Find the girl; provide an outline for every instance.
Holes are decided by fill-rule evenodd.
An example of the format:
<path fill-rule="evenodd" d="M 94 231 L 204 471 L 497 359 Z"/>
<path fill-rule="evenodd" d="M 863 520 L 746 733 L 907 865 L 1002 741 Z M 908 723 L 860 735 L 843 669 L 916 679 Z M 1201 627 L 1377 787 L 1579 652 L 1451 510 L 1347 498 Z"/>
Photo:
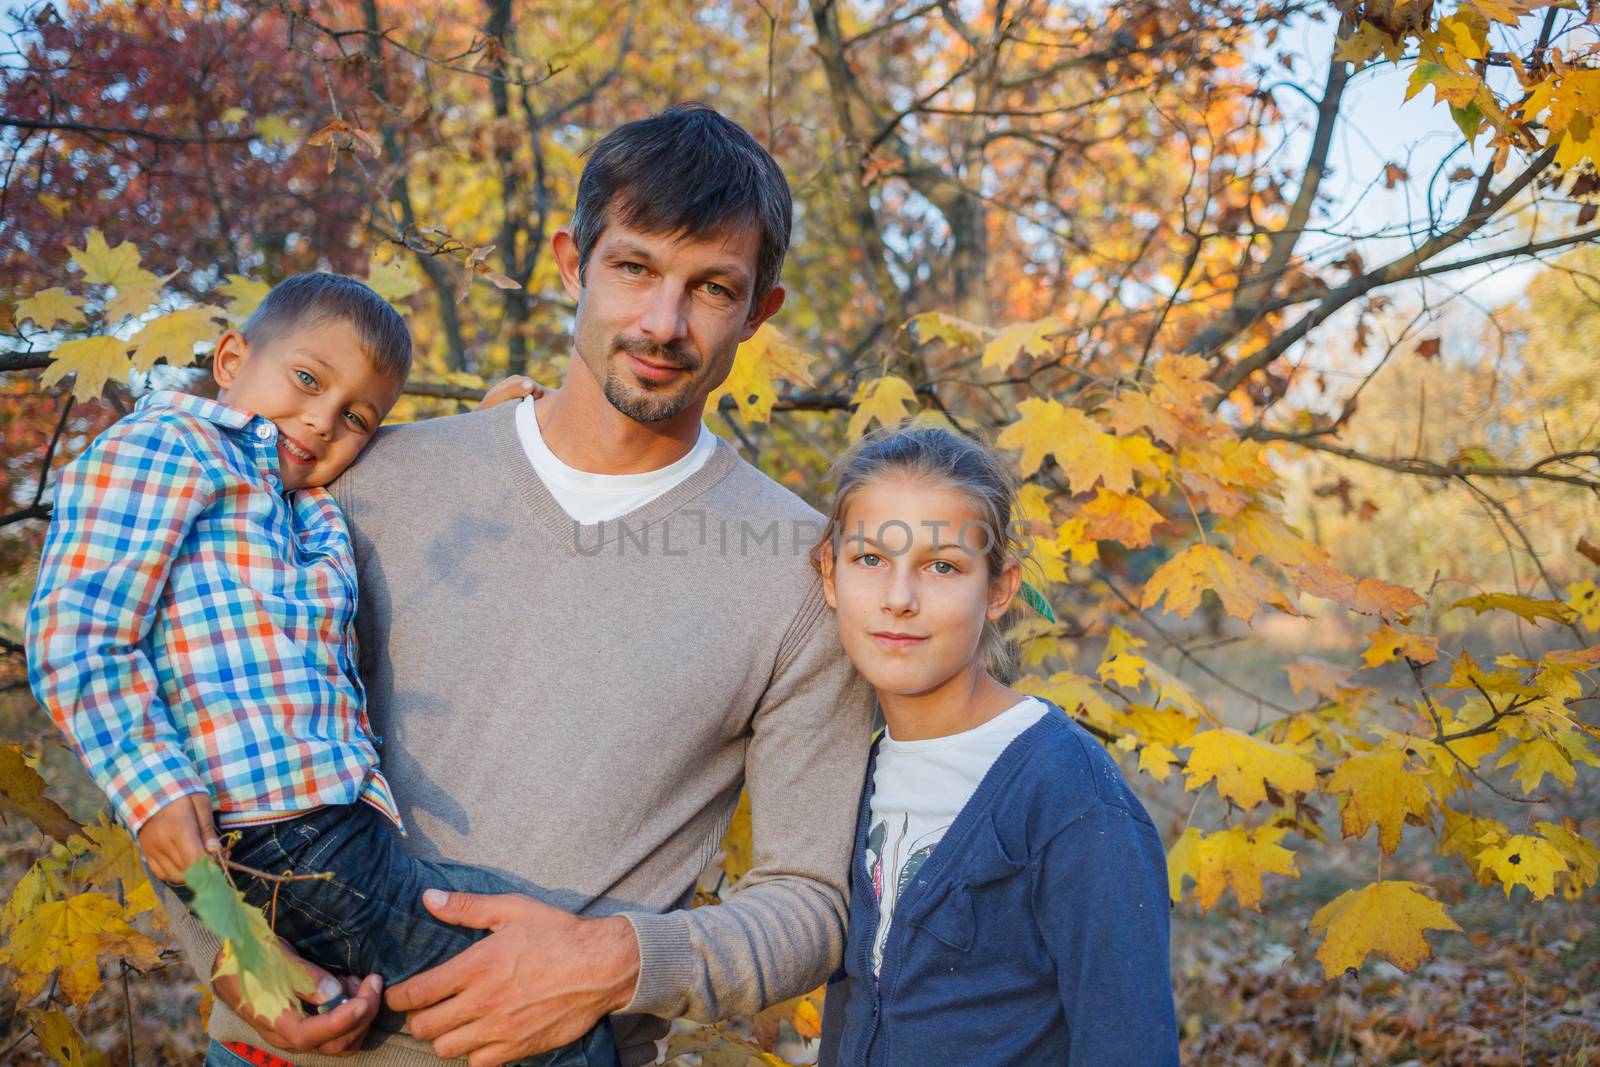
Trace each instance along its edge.
<path fill-rule="evenodd" d="M 844 966 L 829 987 L 821 1064 L 845 1067 L 922 1067 L 952 1064 L 1141 1067 L 1179 1063 L 1168 951 L 1168 902 L 1163 849 L 1155 827 L 1108 753 L 1056 706 L 1008 687 L 1015 666 L 999 628 L 1020 587 L 1021 565 L 1012 531 L 1015 489 L 1001 461 L 979 444 L 938 428 L 910 428 L 869 436 L 843 458 L 827 536 L 812 553 L 847 654 L 875 689 L 887 728 L 869 763 L 851 871 L 850 916 Z"/>

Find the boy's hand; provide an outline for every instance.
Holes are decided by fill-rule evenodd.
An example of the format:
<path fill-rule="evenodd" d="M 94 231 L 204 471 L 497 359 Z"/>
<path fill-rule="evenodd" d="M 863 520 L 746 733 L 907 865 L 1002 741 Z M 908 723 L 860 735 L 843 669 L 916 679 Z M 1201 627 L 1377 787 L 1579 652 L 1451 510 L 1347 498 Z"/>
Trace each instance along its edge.
<path fill-rule="evenodd" d="M 515 375 L 504 378 L 493 385 L 485 394 L 479 405 L 479 410 L 490 408 L 504 402 L 532 396 L 536 399 L 543 396 L 546 390 L 527 376 Z"/>
<path fill-rule="evenodd" d="M 209 796 L 205 794 L 189 794 L 169 803 L 160 809 L 143 824 L 138 833 L 138 844 L 153 874 L 165 883 L 184 883 L 183 873 L 191 864 L 207 855 L 221 853 L 221 843 L 212 821 Z"/>

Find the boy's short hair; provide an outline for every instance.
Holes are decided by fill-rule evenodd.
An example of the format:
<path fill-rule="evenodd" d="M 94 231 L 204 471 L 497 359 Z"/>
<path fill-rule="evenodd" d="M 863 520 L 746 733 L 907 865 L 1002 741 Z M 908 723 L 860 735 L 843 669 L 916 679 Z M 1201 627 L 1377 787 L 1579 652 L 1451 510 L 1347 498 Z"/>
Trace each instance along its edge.
<path fill-rule="evenodd" d="M 265 344 L 294 330 L 337 318 L 352 324 L 365 354 L 378 372 L 404 382 L 412 364 L 412 339 L 406 323 L 392 305 L 363 282 L 348 276 L 327 272 L 311 272 L 293 275 L 273 287 L 239 329 L 248 344 Z"/>

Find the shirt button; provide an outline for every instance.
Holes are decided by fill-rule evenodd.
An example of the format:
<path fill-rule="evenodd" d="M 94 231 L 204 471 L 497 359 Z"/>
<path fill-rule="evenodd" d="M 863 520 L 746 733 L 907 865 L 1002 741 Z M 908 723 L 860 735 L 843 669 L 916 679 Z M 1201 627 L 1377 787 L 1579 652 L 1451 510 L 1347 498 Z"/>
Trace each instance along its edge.
<path fill-rule="evenodd" d="M 256 433 L 257 437 L 264 441 L 271 439 L 273 435 L 273 431 L 272 427 L 266 424 L 262 424 L 257 427 Z"/>

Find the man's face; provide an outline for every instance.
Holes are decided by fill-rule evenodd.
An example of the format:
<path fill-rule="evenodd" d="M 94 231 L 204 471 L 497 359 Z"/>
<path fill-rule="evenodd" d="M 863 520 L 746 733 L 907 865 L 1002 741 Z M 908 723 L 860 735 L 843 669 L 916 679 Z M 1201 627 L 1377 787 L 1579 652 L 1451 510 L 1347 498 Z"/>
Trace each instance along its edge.
<path fill-rule="evenodd" d="M 575 244 L 564 234 L 556 243 L 568 289 L 577 299 L 575 352 L 601 385 L 609 402 L 621 413 L 639 422 L 664 421 L 692 408 L 698 420 L 704 400 L 729 374 L 737 348 L 782 303 L 783 291 L 777 287 L 753 310 L 751 301 L 760 236 L 755 227 L 740 227 L 712 237 L 691 238 L 639 232 L 613 222 L 600 234 L 578 283 Z"/>
<path fill-rule="evenodd" d="M 280 478 L 285 491 L 328 484 L 347 468 L 360 453 L 400 395 L 404 382 L 376 370 L 361 347 L 359 335 L 348 320 L 327 319 L 299 327 L 253 347 L 234 331 L 224 335 L 213 363 L 213 373 L 222 390 L 218 398 L 228 405 L 263 417 L 277 425 Z"/>

